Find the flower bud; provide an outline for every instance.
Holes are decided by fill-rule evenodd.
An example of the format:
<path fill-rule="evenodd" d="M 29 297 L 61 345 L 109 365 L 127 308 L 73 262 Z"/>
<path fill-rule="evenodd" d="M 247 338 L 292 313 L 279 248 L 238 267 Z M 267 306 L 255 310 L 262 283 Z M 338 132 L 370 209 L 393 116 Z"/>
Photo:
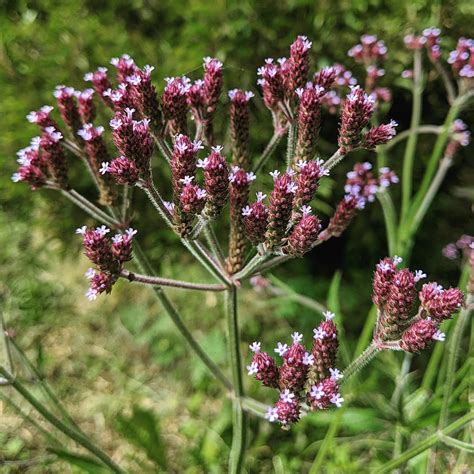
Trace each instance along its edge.
<path fill-rule="evenodd" d="M 316 241 L 321 228 L 321 224 L 319 218 L 310 214 L 310 210 L 306 211 L 307 205 L 303 211 L 303 217 L 294 228 L 289 237 L 285 251 L 290 255 L 296 257 L 301 257 L 312 248 Z"/>
<path fill-rule="evenodd" d="M 249 206 L 242 209 L 242 213 L 247 237 L 253 245 L 257 245 L 265 240 L 265 235 L 268 224 L 268 209 L 261 201 L 267 196 L 257 192 L 257 201 Z"/>
<path fill-rule="evenodd" d="M 230 126 L 232 149 L 232 160 L 235 165 L 246 167 L 250 166 L 250 149 L 249 126 L 249 100 L 253 97 L 253 93 L 249 91 L 245 91 L 234 89 L 229 91 L 230 105 Z"/>
<path fill-rule="evenodd" d="M 399 125 L 395 121 L 391 120 L 389 124 L 384 124 L 371 128 L 366 134 L 362 142 L 362 146 L 367 149 L 374 149 L 378 145 L 382 145 L 388 143 L 396 134 L 395 126 Z"/>
<path fill-rule="evenodd" d="M 439 331 L 436 323 L 433 320 L 429 319 L 421 319 L 416 321 L 403 333 L 400 346 L 405 352 L 417 353 L 424 349 L 434 340 L 444 340 L 444 334 Z"/>
<path fill-rule="evenodd" d="M 304 88 L 295 89 L 299 98 L 298 113 L 297 121 L 298 125 L 298 132 L 294 160 L 294 164 L 301 160 L 308 160 L 312 158 L 314 154 L 317 139 L 321 124 L 320 99 L 324 92 L 322 87 L 308 82 Z"/>
<path fill-rule="evenodd" d="M 350 224 L 358 209 L 363 209 L 365 206 L 365 199 L 361 197 L 352 195 L 346 195 L 343 200 L 340 201 L 333 216 L 332 216 L 326 229 L 322 232 L 319 237 L 320 240 L 326 240 L 332 237 L 339 237 Z"/>
<path fill-rule="evenodd" d="M 229 174 L 227 162 L 220 152 L 222 147 L 214 147 L 211 153 L 206 159 L 202 160 L 201 165 L 204 171 L 205 188 L 207 195 L 207 199 L 204 214 L 208 219 L 215 219 L 220 214 L 228 199 L 229 193 Z"/>
<path fill-rule="evenodd" d="M 49 174 L 54 182 L 64 189 L 68 189 L 68 170 L 67 159 L 60 141 L 63 137 L 61 133 L 56 130 L 52 127 L 46 127 L 42 135 L 40 141 L 40 145 L 43 151 L 43 159 L 48 165 Z"/>
<path fill-rule="evenodd" d="M 424 284 L 419 294 L 421 305 L 424 311 L 436 322 L 441 322 L 451 317 L 453 313 L 457 312 L 463 303 L 464 297 L 463 293 L 459 289 L 455 288 L 444 289 L 435 282 L 433 283 Z"/>
<path fill-rule="evenodd" d="M 229 248 L 229 255 L 226 261 L 226 268 L 229 273 L 234 273 L 239 271 L 243 266 L 245 258 L 245 253 L 247 241 L 242 213 L 242 209 L 247 205 L 248 201 L 250 183 L 255 179 L 255 174 L 246 172 L 244 169 L 234 166 L 229 177 L 230 185 L 230 225 Z"/>

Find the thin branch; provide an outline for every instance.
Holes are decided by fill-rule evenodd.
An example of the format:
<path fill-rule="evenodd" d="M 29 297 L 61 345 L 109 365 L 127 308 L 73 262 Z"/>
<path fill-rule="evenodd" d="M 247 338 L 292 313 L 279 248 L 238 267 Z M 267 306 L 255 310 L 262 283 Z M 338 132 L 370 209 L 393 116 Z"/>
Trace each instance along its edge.
<path fill-rule="evenodd" d="M 269 142 L 266 147 L 262 154 L 259 158 L 253 169 L 253 172 L 256 173 L 261 170 L 276 149 L 281 140 L 286 133 L 287 129 L 286 128 L 282 131 L 275 131 Z"/>
<path fill-rule="evenodd" d="M 187 289 L 205 291 L 223 291 L 227 289 L 227 285 L 215 284 L 204 284 L 182 281 L 147 275 L 140 274 L 132 272 L 123 269 L 120 274 L 121 277 L 133 282 L 156 286 L 163 286 L 172 287 L 180 289 Z"/>
<path fill-rule="evenodd" d="M 408 138 L 413 131 L 409 129 L 398 134 L 386 144 L 380 146 L 383 150 L 387 151 L 394 147 L 395 145 Z M 422 134 L 433 134 L 438 135 L 442 132 L 443 128 L 442 126 L 432 125 L 421 125 L 414 129 L 413 132 L 419 135 Z"/>

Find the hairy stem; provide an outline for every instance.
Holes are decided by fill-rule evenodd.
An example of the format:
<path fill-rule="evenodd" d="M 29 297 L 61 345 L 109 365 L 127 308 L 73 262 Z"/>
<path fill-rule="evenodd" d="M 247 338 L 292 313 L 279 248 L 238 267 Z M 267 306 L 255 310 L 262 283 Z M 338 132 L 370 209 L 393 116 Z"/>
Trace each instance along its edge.
<path fill-rule="evenodd" d="M 227 289 L 227 285 L 215 284 L 205 284 L 176 280 L 153 276 L 140 274 L 125 270 L 121 270 L 120 276 L 132 282 L 142 283 L 143 284 L 157 286 L 166 286 L 181 289 L 187 289 L 205 291 L 223 291 Z"/>
<path fill-rule="evenodd" d="M 237 289 L 234 285 L 226 293 L 226 313 L 228 329 L 228 349 L 230 360 L 235 397 L 233 401 L 233 435 L 231 451 L 229 461 L 229 473 L 236 474 L 243 472 L 248 426 L 247 414 L 243 409 L 241 398 L 244 396 L 244 391 L 242 373 L 242 366 L 240 350 L 240 341 L 237 300 Z"/>
<path fill-rule="evenodd" d="M 51 424 L 60 431 L 83 447 L 99 459 L 115 473 L 123 473 L 124 471 L 105 453 L 100 449 L 84 435 L 64 423 L 51 412 L 20 382 L 2 367 L 0 367 L 0 374 L 7 379 L 11 386 Z"/>
<path fill-rule="evenodd" d="M 360 370 L 368 364 L 381 350 L 373 341 L 366 349 L 363 353 L 358 356 L 343 372 L 344 377 L 341 382 L 346 382 L 354 375 Z"/>
<path fill-rule="evenodd" d="M 297 125 L 295 121 L 291 121 L 289 124 L 289 128 L 287 142 L 286 163 L 288 168 L 292 167 L 295 150 L 297 137 Z"/>
<path fill-rule="evenodd" d="M 325 169 L 330 170 L 338 164 L 345 156 L 346 155 L 342 153 L 340 149 L 338 149 L 323 165 Z"/>

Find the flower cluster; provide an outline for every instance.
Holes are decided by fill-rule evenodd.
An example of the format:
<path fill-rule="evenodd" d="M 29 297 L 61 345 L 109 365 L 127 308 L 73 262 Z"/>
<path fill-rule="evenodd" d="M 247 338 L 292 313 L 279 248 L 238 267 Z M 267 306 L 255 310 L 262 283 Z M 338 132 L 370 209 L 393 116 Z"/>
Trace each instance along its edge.
<path fill-rule="evenodd" d="M 449 54 L 448 63 L 450 64 L 455 75 L 461 78 L 471 79 L 474 78 L 474 39 L 459 38 L 456 49 Z"/>
<path fill-rule="evenodd" d="M 253 376 L 265 386 L 277 389 L 279 393 L 279 398 L 275 405 L 267 410 L 266 418 L 272 422 L 278 422 L 285 428 L 299 420 L 303 410 L 303 404 L 308 405 L 311 411 L 324 410 L 333 406 L 341 407 L 344 400 L 341 395 L 338 381 L 342 378 L 342 373 L 335 367 L 338 348 L 337 329 L 333 321 L 334 314 L 328 311 L 324 314 L 325 319 L 314 331 L 311 353 L 307 351 L 302 343 L 303 338 L 302 334 L 296 332 L 292 334 L 292 345 L 288 345 L 278 342 L 275 351 L 283 360 L 280 366 L 268 353 L 261 351 L 261 342 L 255 342 L 249 346 L 254 354 L 251 363 L 247 366 L 248 374 Z"/>
<path fill-rule="evenodd" d="M 408 269 L 398 269 L 397 265 L 402 262 L 400 257 L 382 259 L 377 266 L 374 274 L 372 299 L 378 310 L 378 321 L 374 340 L 382 347 L 388 342 L 395 341 L 401 349 L 407 352 L 418 352 L 426 347 L 433 340 L 444 340 L 444 335 L 439 329 L 439 325 L 459 310 L 463 302 L 463 293 L 456 288 L 443 289 L 443 287 L 435 282 L 424 284 L 418 294 L 420 305 L 416 308 L 417 291 L 416 284 L 427 276 L 420 269 L 413 273 Z"/>
<path fill-rule="evenodd" d="M 472 250 L 472 246 L 474 242 L 474 236 L 467 235 L 463 235 L 455 242 L 450 243 L 444 247 L 442 252 L 445 257 L 451 260 L 454 260 L 461 256 L 467 258 L 474 253 Z"/>
<path fill-rule="evenodd" d="M 378 40 L 377 36 L 365 34 L 360 38 L 361 42 L 353 47 L 348 51 L 348 55 L 356 60 L 356 62 L 364 64 L 366 71 L 365 89 L 372 93 L 373 97 L 382 102 L 388 102 L 391 98 L 391 94 L 389 89 L 382 87 L 376 87 L 379 78 L 384 76 L 385 70 L 378 65 L 385 60 L 387 55 L 387 48 L 382 40 Z"/>
<path fill-rule="evenodd" d="M 82 235 L 83 241 L 84 253 L 91 262 L 96 265 L 98 270 L 91 268 L 86 272 L 86 276 L 90 281 L 90 287 L 86 295 L 89 300 L 95 300 L 100 293 L 110 293 L 113 286 L 117 280 L 123 268 L 124 264 L 132 259 L 132 244 L 133 238 L 137 231 L 130 228 L 123 233 L 119 233 L 110 238 L 110 229 L 103 225 L 94 229 L 86 226 L 77 229 L 76 234 Z"/>
<path fill-rule="evenodd" d="M 52 126 L 46 126 L 41 136 L 32 139 L 31 145 L 21 150 L 17 153 L 18 157 L 19 169 L 12 177 L 13 182 L 23 181 L 30 185 L 33 190 L 40 188 L 47 185 L 64 189 L 68 189 L 69 185 L 68 178 L 68 168 L 67 159 L 61 143 L 63 137 L 62 133 Z M 40 121 L 47 125 L 46 117 L 44 122 Z"/>
<path fill-rule="evenodd" d="M 341 154 L 344 154 L 356 148 L 361 147 L 369 149 L 373 149 L 378 145 L 386 144 L 395 134 L 396 122 L 392 120 L 387 124 L 383 124 L 372 128 L 364 134 L 363 131 L 368 124 L 374 112 L 376 98 L 372 95 L 368 95 L 358 86 L 353 86 L 350 93 L 345 99 L 342 107 L 341 120 L 338 143 Z"/>
<path fill-rule="evenodd" d="M 347 173 L 347 179 L 344 188 L 346 194 L 342 200 L 338 203 L 337 207 L 326 228 L 319 236 L 319 240 L 326 240 L 332 237 L 339 237 L 342 233 L 349 225 L 356 214 L 358 210 L 364 209 L 367 202 L 373 202 L 375 198 L 376 193 L 399 181 L 397 175 L 387 167 L 379 169 L 379 178 L 374 177 L 371 164 L 367 162 L 355 164 L 353 170 Z"/>
<path fill-rule="evenodd" d="M 467 128 L 467 125 L 460 119 L 456 119 L 453 124 L 451 128 L 451 138 L 446 147 L 445 154 L 443 155 L 449 159 L 453 158 L 461 147 L 465 147 L 469 145 L 470 141 L 470 132 Z"/>

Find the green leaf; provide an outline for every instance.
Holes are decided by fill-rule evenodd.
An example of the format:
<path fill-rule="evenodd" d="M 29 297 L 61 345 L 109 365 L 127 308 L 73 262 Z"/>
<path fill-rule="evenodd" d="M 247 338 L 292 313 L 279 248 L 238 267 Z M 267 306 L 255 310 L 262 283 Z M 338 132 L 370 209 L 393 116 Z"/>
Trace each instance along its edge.
<path fill-rule="evenodd" d="M 131 417 L 119 416 L 117 422 L 117 426 L 120 433 L 127 438 L 128 441 L 145 452 L 149 460 L 150 460 L 166 471 L 167 465 L 164 445 L 161 436 L 161 432 L 158 417 L 150 410 L 148 410 L 134 405 Z"/>

